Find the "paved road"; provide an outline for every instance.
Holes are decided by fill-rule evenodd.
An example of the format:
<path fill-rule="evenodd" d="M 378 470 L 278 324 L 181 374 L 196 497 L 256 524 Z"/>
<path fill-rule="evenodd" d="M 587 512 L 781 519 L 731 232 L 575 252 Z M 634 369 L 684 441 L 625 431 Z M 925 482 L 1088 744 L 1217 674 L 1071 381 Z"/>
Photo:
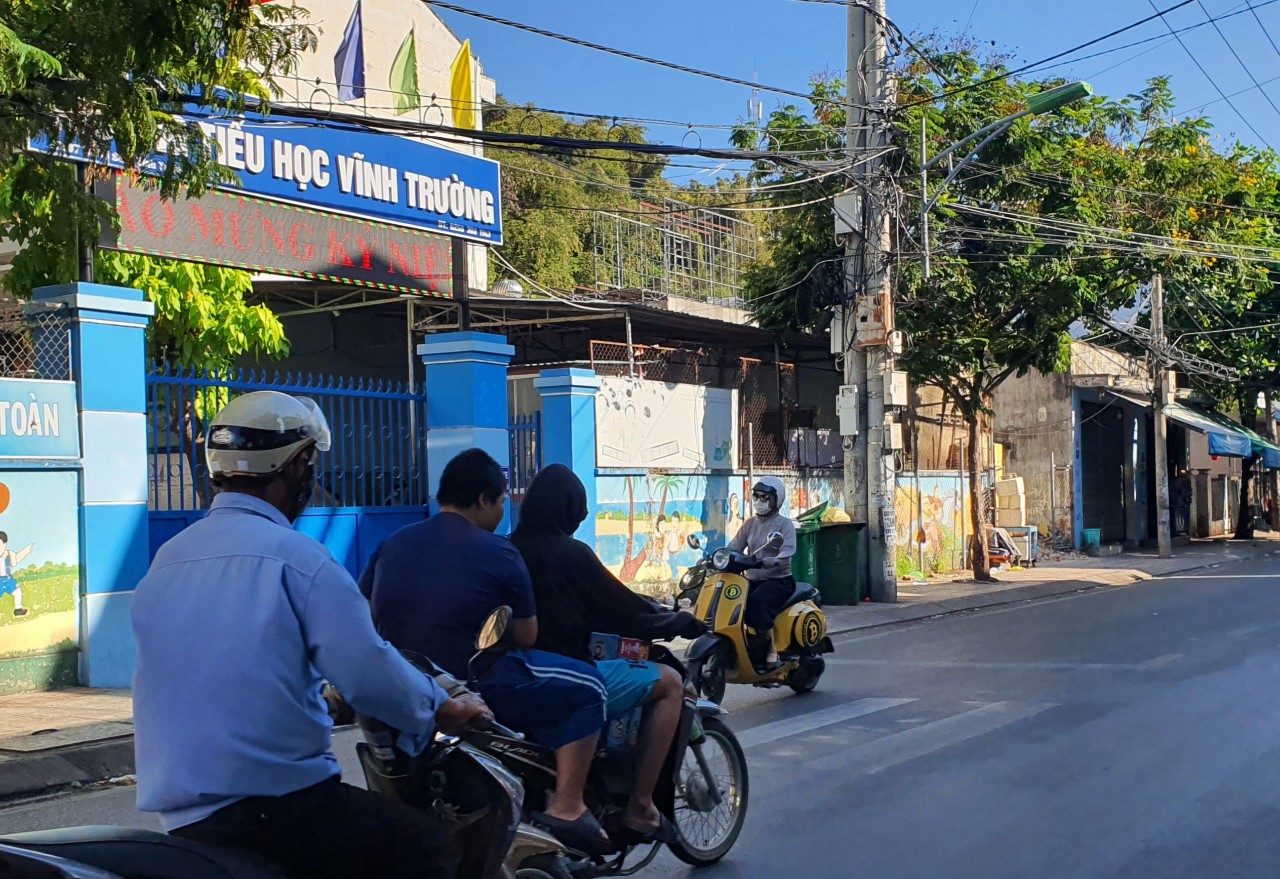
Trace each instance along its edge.
<path fill-rule="evenodd" d="M 1117 589 L 897 627 L 842 639 L 827 676 L 812 696 L 740 689 L 730 697 L 731 722 L 748 746 L 752 788 L 749 821 L 740 843 L 725 862 L 700 874 L 708 879 L 800 875 L 821 879 L 862 875 L 888 879 L 1022 879 L 1274 877 L 1280 856 L 1280 562 L 1263 559 Z M 0 811 L 0 832 L 75 823 L 150 823 L 131 812 L 132 788 L 123 788 L 54 799 Z M 649 876 L 687 876 L 689 870 L 665 856 L 643 873 Z M 351 740 L 339 742 L 346 760 Z"/>

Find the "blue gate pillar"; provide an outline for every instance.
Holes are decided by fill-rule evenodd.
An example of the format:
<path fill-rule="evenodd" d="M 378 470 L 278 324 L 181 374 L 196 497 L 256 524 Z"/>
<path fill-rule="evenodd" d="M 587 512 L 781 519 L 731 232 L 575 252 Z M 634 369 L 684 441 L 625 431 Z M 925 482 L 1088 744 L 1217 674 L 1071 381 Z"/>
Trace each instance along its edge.
<path fill-rule="evenodd" d="M 596 520 L 597 502 L 596 479 L 596 423 L 595 400 L 602 383 L 593 370 L 559 368 L 544 370 L 534 384 L 542 397 L 542 447 L 544 464 L 557 463 L 569 466 L 582 481 L 587 491 L 588 515 L 575 536 L 594 548 L 596 544 Z"/>
<path fill-rule="evenodd" d="M 507 369 L 515 350 L 502 336 L 476 332 L 456 332 L 429 335 L 417 350 L 424 364 L 427 418 L 427 470 L 432 513 L 438 509 L 435 497 L 443 467 L 458 453 L 474 447 L 483 449 L 508 470 L 510 465 Z M 511 518 L 509 503 L 503 529 L 509 527 Z"/>
<path fill-rule="evenodd" d="M 80 641 L 80 679 L 90 687 L 128 687 L 131 682 L 135 652 L 130 617 L 133 590 L 148 568 L 147 451 L 145 403 L 145 330 L 155 309 L 139 290 L 87 283 L 38 288 L 33 297 L 39 301 L 64 304 L 71 310 L 70 336 L 72 375 L 77 384 L 82 450 L 81 505 L 79 515 L 81 558 Z"/>

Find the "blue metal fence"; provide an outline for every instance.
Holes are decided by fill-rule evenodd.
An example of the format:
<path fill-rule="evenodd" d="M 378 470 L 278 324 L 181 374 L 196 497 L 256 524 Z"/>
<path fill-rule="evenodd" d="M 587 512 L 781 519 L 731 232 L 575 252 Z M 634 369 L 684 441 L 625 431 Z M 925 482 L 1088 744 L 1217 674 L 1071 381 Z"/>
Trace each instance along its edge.
<path fill-rule="evenodd" d="M 425 395 L 398 384 L 329 376 L 299 375 L 236 370 L 221 372 L 177 369 L 160 366 L 147 375 L 150 508 L 154 511 L 192 511 L 206 509 L 213 493 L 204 459 L 205 421 L 233 397 L 255 390 L 273 390 L 312 397 L 326 414 L 333 434 L 333 447 L 321 457 L 314 507 L 425 507 L 428 500 L 425 454 Z"/>
<path fill-rule="evenodd" d="M 528 414 L 514 416 L 509 426 L 509 443 L 510 465 L 509 483 L 511 495 L 518 500 L 524 493 L 529 483 L 542 465 L 541 426 L 541 411 Z"/>

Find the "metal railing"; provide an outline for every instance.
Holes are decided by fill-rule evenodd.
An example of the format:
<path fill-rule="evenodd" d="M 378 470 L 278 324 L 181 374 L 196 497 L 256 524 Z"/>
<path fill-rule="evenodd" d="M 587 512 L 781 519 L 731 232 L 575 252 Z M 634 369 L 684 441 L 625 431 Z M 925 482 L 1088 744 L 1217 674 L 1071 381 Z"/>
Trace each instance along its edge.
<path fill-rule="evenodd" d="M 204 459 L 206 422 L 232 398 L 252 391 L 271 390 L 313 398 L 325 414 L 333 436 L 331 449 L 321 456 L 313 505 L 331 507 L 426 506 L 428 498 L 425 453 L 426 419 L 425 394 L 395 383 L 320 375 L 271 374 L 237 369 L 222 372 L 184 369 L 159 364 L 147 376 L 149 480 L 149 505 L 152 510 L 195 510 L 207 508 L 214 493 Z"/>
<path fill-rule="evenodd" d="M 514 416 L 509 426 L 509 448 L 510 456 L 509 489 L 513 498 L 518 499 L 523 496 L 529 484 L 542 465 L 542 426 L 541 411 L 524 415 Z"/>

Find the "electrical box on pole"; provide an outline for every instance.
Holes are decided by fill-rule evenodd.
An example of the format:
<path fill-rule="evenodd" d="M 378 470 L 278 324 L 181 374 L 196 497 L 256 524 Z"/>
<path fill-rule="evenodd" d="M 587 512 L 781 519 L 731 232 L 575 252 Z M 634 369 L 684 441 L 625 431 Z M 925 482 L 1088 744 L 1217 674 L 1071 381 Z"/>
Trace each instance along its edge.
<path fill-rule="evenodd" d="M 837 411 L 840 435 L 847 437 L 857 436 L 860 432 L 859 413 L 859 386 L 855 384 L 841 386 L 837 399 Z"/>
<path fill-rule="evenodd" d="M 886 406 L 891 407 L 905 408 L 910 405 L 908 376 L 906 372 L 897 370 L 885 372 L 884 402 Z"/>

